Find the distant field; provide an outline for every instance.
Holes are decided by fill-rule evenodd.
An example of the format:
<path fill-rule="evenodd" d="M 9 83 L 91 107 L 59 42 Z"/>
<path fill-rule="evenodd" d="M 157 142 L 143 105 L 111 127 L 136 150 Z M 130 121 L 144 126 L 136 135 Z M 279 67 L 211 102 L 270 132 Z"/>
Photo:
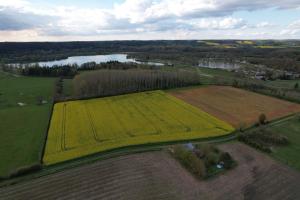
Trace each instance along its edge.
<path fill-rule="evenodd" d="M 285 136 L 289 139 L 290 144 L 286 146 L 279 146 L 275 148 L 271 155 L 277 159 L 299 170 L 300 170 L 300 119 L 299 117 L 295 117 L 289 120 L 277 123 L 273 126 L 270 127 L 274 132 Z"/>
<path fill-rule="evenodd" d="M 263 113 L 266 114 L 268 120 L 279 118 L 287 115 L 295 113 L 300 112 L 300 105 L 292 103 L 278 99 L 239 89 L 231 87 L 221 86 L 211 86 L 207 87 L 203 87 L 195 89 L 181 90 L 177 90 L 169 92 L 176 97 L 183 100 L 192 105 L 196 106 L 205 111 L 220 119 L 226 121 L 236 127 L 238 127 L 242 124 L 248 125 L 252 125 L 258 121 L 258 116 Z"/>
<path fill-rule="evenodd" d="M 228 134 L 234 130 L 230 125 L 213 117 L 208 114 L 161 91 L 148 92 L 89 100 L 60 103 L 56 104 L 54 110 L 49 131 L 45 154 L 43 159 L 44 163 L 48 165 L 98 152 L 131 145 L 171 141 L 205 138 L 224 135 Z"/>
<path fill-rule="evenodd" d="M 40 156 L 43 146 L 43 139 L 47 131 L 47 127 L 50 116 L 52 92 L 53 94 L 54 79 L 50 78 L 19 77 L 0 72 L 0 152 L 0 176 L 7 176 L 12 172 L 19 168 L 40 163 Z M 38 101 L 37 100 L 38 97 L 48 102 L 43 105 L 37 105 Z M 25 106 L 19 106 L 18 103 L 23 103 Z"/>

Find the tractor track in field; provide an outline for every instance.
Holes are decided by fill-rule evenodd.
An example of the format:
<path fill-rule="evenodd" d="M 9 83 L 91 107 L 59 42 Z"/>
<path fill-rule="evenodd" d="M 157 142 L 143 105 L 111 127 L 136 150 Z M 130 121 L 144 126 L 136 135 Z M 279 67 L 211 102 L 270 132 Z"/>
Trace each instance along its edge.
<path fill-rule="evenodd" d="M 134 135 L 127 129 L 125 125 L 118 116 L 118 115 L 113 107 L 114 106 L 110 106 L 112 105 L 106 101 L 108 100 L 105 100 L 107 106 L 108 106 L 112 113 L 114 117 L 119 123 L 124 131 L 128 137 L 134 137 Z"/>
<path fill-rule="evenodd" d="M 86 113 L 87 114 L 89 123 L 92 130 L 93 136 L 95 141 L 99 143 L 106 141 L 104 140 L 99 139 L 98 135 L 97 130 L 95 127 L 94 120 L 87 105 L 85 103 L 85 107 Z"/>
<path fill-rule="evenodd" d="M 185 132 L 190 132 L 191 130 L 191 128 L 183 123 L 182 121 L 176 118 L 171 114 L 173 113 L 170 113 L 169 117 L 178 122 L 183 128 L 184 130 L 185 128 Z M 150 102 L 149 100 L 150 104 L 155 105 L 157 107 L 161 106 L 160 105 L 150 100 Z"/>
<path fill-rule="evenodd" d="M 142 109 L 143 108 L 148 112 L 150 113 L 161 122 L 164 124 L 164 123 L 167 124 L 168 127 L 172 127 L 169 122 L 168 122 L 164 119 L 161 117 L 150 108 L 149 107 L 147 104 L 143 103 L 143 101 L 138 101 L 138 99 L 136 99 L 137 101 L 136 100 L 137 104 L 138 104 L 142 105 Z"/>
<path fill-rule="evenodd" d="M 151 118 L 148 117 L 145 113 L 141 111 L 137 105 L 134 103 L 137 101 L 134 102 L 131 100 L 129 101 L 131 106 L 133 106 L 133 107 L 143 118 L 147 120 L 155 130 L 154 135 L 156 135 L 160 133 L 161 133 L 161 131 L 155 124 L 151 119 Z"/>
<path fill-rule="evenodd" d="M 67 104 L 65 104 L 63 105 L 62 120 L 62 129 L 61 144 L 61 149 L 62 151 L 66 151 L 66 144 L 65 140 L 66 132 L 66 110 Z"/>
<path fill-rule="evenodd" d="M 147 115 L 146 115 L 134 104 L 132 100 L 130 100 L 129 103 L 146 121 L 147 119 L 147 122 L 149 122 L 155 131 L 155 132 L 150 133 L 149 135 L 156 135 L 160 133 L 161 131 L 160 129 L 156 127 L 154 122 L 150 119 L 152 118 L 147 117 Z"/>

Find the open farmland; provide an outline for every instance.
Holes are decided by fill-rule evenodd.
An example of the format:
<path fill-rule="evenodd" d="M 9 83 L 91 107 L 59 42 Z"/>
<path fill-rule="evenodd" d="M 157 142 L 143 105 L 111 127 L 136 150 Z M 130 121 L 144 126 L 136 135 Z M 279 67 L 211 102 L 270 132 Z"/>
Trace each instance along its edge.
<path fill-rule="evenodd" d="M 126 146 L 151 143 L 185 140 L 204 138 L 226 135 L 234 130 L 232 126 L 212 116 L 161 91 L 154 91 L 134 94 L 88 100 L 59 103 L 55 105 L 50 127 L 43 162 L 48 165 L 98 152 Z"/>
<path fill-rule="evenodd" d="M 224 174 L 204 181 L 196 179 L 166 152 L 152 152 L 133 154 L 96 162 L 32 180 L 8 187 L 0 188 L 0 199 L 13 200 L 32 199 L 30 200 L 47 199 L 150 199 L 185 199 L 189 200 L 208 199 L 226 199 L 230 200 L 247 199 L 255 199 L 259 200 L 270 199 L 274 200 L 291 199 L 298 199 L 300 193 L 299 189 L 300 173 L 284 165 L 275 161 L 266 155 L 257 151 L 250 147 L 241 143 L 236 142 L 219 145 L 219 148 L 223 151 L 229 152 L 238 163 L 236 168 L 227 172 Z"/>
<path fill-rule="evenodd" d="M 300 112 L 300 105 L 263 95 L 231 87 L 223 86 L 211 86 L 207 87 L 203 87 L 194 89 L 181 90 L 181 89 L 169 92 L 176 97 L 189 103 L 209 113 L 214 116 L 227 122 L 236 127 L 243 125 L 250 126 L 257 122 L 260 114 L 264 113 L 267 117 L 268 121 L 274 119 L 289 115 L 295 113 Z"/>
<path fill-rule="evenodd" d="M 54 80 L 53 78 L 38 78 L 17 76 L 7 73 L 0 72 L 0 152 L 0 177 L 6 177 L 15 172 L 20 168 L 29 167 L 40 163 L 43 146 L 51 111 Z M 38 105 L 38 97 L 45 101 L 46 104 Z M 23 105 L 18 105 L 19 102 Z"/>

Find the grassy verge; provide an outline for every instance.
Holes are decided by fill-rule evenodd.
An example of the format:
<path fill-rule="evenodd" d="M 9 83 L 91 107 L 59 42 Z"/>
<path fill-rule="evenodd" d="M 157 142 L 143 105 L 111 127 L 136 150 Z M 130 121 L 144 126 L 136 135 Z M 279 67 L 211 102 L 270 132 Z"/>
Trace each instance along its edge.
<path fill-rule="evenodd" d="M 272 151 L 271 156 L 290 166 L 299 170 L 300 170 L 300 120 L 299 116 L 297 116 L 287 121 L 283 121 L 278 123 L 273 126 L 267 128 L 271 130 L 287 137 L 290 143 L 288 146 L 281 146 L 275 147 L 273 153 Z"/>

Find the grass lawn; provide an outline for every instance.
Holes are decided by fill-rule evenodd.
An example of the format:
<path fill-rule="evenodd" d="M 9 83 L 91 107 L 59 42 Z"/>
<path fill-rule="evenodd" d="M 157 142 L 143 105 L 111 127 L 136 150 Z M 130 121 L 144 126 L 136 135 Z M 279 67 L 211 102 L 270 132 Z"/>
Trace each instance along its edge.
<path fill-rule="evenodd" d="M 51 99 L 53 92 L 53 88 L 55 79 L 47 78 L 19 77 L 0 72 L 0 139 L 0 176 L 8 176 L 10 173 L 19 168 L 33 165 L 40 162 L 40 156 L 43 146 L 43 140 L 46 133 L 51 107 Z M 48 102 L 42 105 L 37 105 L 38 101 L 37 100 L 38 97 Z M 18 103 L 23 103 L 25 106 L 19 106 Z"/>
<path fill-rule="evenodd" d="M 200 78 L 202 84 L 214 84 L 217 79 L 221 79 L 221 80 L 225 79 L 229 82 L 232 82 L 235 78 L 236 80 L 235 73 L 231 72 L 227 70 L 221 69 L 217 69 L 201 67 L 197 67 L 196 69 L 198 74 L 199 74 Z"/>
<path fill-rule="evenodd" d="M 290 142 L 291 143 L 287 146 L 280 147 L 276 147 L 271 155 L 275 158 L 299 170 L 300 170 L 300 117 L 296 117 L 292 119 L 287 121 L 284 121 L 273 126 L 271 128 L 274 132 L 287 136 Z"/>

